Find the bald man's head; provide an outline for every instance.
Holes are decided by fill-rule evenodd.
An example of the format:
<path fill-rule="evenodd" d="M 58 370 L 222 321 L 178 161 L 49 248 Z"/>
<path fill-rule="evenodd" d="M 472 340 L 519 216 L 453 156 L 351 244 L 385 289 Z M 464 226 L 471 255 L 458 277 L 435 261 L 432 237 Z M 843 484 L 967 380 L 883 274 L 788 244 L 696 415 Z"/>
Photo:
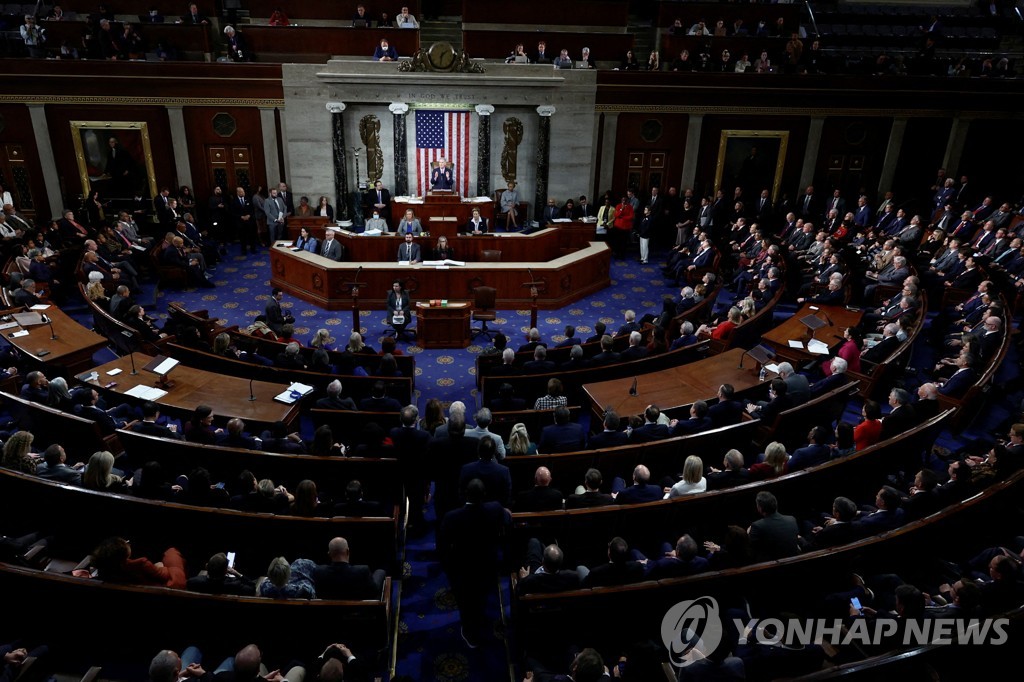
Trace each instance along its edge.
<path fill-rule="evenodd" d="M 341 537 L 334 537 L 329 544 L 329 556 L 332 562 L 336 562 L 343 561 L 347 562 L 350 552 L 349 544 L 345 538 Z"/>
<path fill-rule="evenodd" d="M 535 473 L 535 485 L 541 487 L 545 487 L 549 486 L 552 480 L 552 476 L 550 470 L 545 467 L 539 467 Z"/>
<path fill-rule="evenodd" d="M 633 474 L 633 479 L 635 483 L 643 485 L 647 483 L 650 479 L 650 470 L 644 465 L 639 465 L 635 467 Z"/>
<path fill-rule="evenodd" d="M 234 668 L 236 679 L 243 680 L 250 680 L 254 678 L 259 674 L 262 661 L 262 657 L 260 649 L 254 644 L 250 644 L 243 648 L 235 655 L 234 664 Z"/>

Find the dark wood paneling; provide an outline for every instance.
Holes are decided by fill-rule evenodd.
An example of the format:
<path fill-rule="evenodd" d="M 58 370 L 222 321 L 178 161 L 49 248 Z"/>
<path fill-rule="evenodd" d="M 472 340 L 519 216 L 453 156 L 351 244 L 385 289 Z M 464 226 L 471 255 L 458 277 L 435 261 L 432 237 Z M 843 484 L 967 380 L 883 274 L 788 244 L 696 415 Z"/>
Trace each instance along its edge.
<path fill-rule="evenodd" d="M 163 107 L 151 106 L 129 107 L 96 106 L 47 105 L 46 112 L 58 175 L 64 197 L 64 206 L 78 209 L 78 199 L 83 192 L 73 144 L 70 122 L 74 120 L 136 122 L 146 122 L 148 127 L 157 186 L 175 184 L 176 176 L 169 125 L 166 111 Z"/>
<path fill-rule="evenodd" d="M 830 196 L 833 189 L 839 188 L 847 200 L 848 210 L 855 209 L 855 199 L 862 193 L 866 193 L 869 199 L 869 205 L 875 205 L 875 192 L 887 149 L 892 120 L 888 118 L 854 117 L 828 117 L 824 123 L 814 178 L 815 185 L 823 196 Z"/>
<path fill-rule="evenodd" d="M 548 26 L 613 26 L 626 27 L 628 19 L 628 3 L 608 0 L 566 0 L 556 3 L 547 3 L 542 6 L 532 3 L 509 3 L 498 5 L 471 0 L 463 0 L 462 19 L 464 23 L 492 23 L 537 25 L 539 19 Z"/>
<path fill-rule="evenodd" d="M 801 117 L 761 116 L 705 116 L 703 122 L 697 173 L 694 190 L 697 194 L 705 192 L 713 194 L 721 131 L 726 130 L 747 130 L 786 131 L 790 133 L 788 142 L 787 155 L 780 188 L 780 197 L 785 194 L 793 196 L 799 182 L 808 132 L 809 118 Z M 732 187 L 724 187 L 726 198 L 732 197 Z"/>
<path fill-rule="evenodd" d="M 258 61 L 296 61 L 300 55 L 309 58 L 301 61 L 325 61 L 332 55 L 342 55 L 371 57 L 383 36 L 387 37 L 391 46 L 395 48 L 400 56 L 412 56 L 419 47 L 419 31 L 392 29 L 385 32 L 376 29 L 368 30 L 346 27 L 317 27 L 313 26 L 289 27 L 278 27 L 246 25 L 241 31 Z"/>
<path fill-rule="evenodd" d="M 952 118 L 908 118 L 892 188 L 878 188 L 882 192 L 890 189 L 895 192 L 897 204 L 903 205 L 910 199 L 920 199 L 920 202 L 907 206 L 908 213 L 922 211 L 929 212 L 930 207 L 928 203 L 933 193 L 929 188 L 937 177 L 937 170 L 942 164 L 952 123 Z"/>
<path fill-rule="evenodd" d="M 677 186 L 682 172 L 682 162 L 687 143 L 687 129 L 689 116 L 685 114 L 646 113 L 624 113 L 619 115 L 616 133 L 613 181 L 614 196 L 619 197 L 626 190 L 629 170 L 629 156 L 631 151 L 660 151 L 666 153 L 666 166 L 663 171 L 664 181 L 661 188 L 663 195 L 670 186 Z M 653 138 L 650 132 L 658 126 L 662 129 L 657 139 L 643 139 L 645 137 Z M 639 195 L 646 196 L 649 192 L 649 187 L 638 187 Z M 602 193 L 609 188 L 600 188 Z M 605 145 L 613 142 L 605 140 Z"/>
<path fill-rule="evenodd" d="M 194 191 L 203 221 L 208 199 L 212 194 L 213 188 L 209 180 L 205 150 L 207 145 L 246 146 L 252 151 L 250 163 L 254 187 L 258 185 L 268 186 L 268 180 L 265 176 L 265 154 L 277 155 L 277 150 L 264 149 L 265 138 L 258 109 L 247 107 L 188 107 L 184 109 L 185 126 L 188 133 L 188 151 Z M 219 135 L 213 128 L 213 118 L 222 112 L 232 116 L 236 124 L 236 129 L 233 135 L 226 137 Z M 234 196 L 234 187 L 224 188 L 225 197 Z M 281 178 L 270 178 L 275 188 Z"/>
<path fill-rule="evenodd" d="M 1001 121 L 978 118 L 970 123 L 960 163 L 957 167 L 948 169 L 949 175 L 958 179 L 965 174 L 977 189 L 990 188 L 996 195 L 996 202 L 1008 201 L 1012 203 L 1019 200 L 1024 182 L 1024 164 L 1019 154 L 1012 153 L 1004 154 L 1001 150 L 1020 150 L 1024 144 L 1024 128 L 1019 121 Z"/>
<path fill-rule="evenodd" d="M 32 130 L 31 118 L 27 106 L 18 104 L 0 104 L 0 116 L 4 122 L 0 133 L 0 148 L 6 148 L 10 145 L 20 147 L 28 177 L 28 188 L 32 201 L 32 207 L 26 206 L 19 200 L 18 193 L 14 188 L 15 178 L 8 175 L 3 178 L 5 188 L 12 193 L 18 210 L 25 213 L 29 217 L 48 219 L 50 213 L 46 189 L 43 181 L 37 145 Z M 8 162 L 6 167 L 10 168 L 12 164 Z"/>
<path fill-rule="evenodd" d="M 592 61 L 601 60 L 621 60 L 627 51 L 633 48 L 634 38 L 633 34 L 617 33 L 534 31 L 495 31 L 473 30 L 463 32 L 463 46 L 469 56 L 480 58 L 504 58 L 512 52 L 517 44 L 522 43 L 531 60 L 535 54 L 538 41 L 542 40 L 546 41 L 548 52 L 554 57 L 558 56 L 561 49 L 567 49 L 569 55 L 574 61 L 578 59 L 584 46 L 591 48 Z"/>
<path fill-rule="evenodd" d="M 125 98 L 166 98 L 170 100 L 199 98 L 268 99 L 283 99 L 280 64 L 210 64 L 198 62 L 120 62 L 11 59 L 2 63 L 11 85 L 7 92 L 29 99 L 80 97 L 104 97 L 121 101 Z M 224 85 L 230 78 L 230 92 Z"/>

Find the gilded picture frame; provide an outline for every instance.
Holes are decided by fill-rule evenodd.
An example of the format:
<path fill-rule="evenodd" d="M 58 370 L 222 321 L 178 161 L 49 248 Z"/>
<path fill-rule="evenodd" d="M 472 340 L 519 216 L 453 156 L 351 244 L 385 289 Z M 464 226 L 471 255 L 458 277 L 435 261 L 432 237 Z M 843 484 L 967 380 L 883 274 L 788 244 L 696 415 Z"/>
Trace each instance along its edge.
<path fill-rule="evenodd" d="M 789 139 L 790 131 L 758 130 L 722 130 L 720 138 L 715 178 L 715 188 L 724 190 L 727 197 L 732 197 L 732 189 L 736 186 L 742 187 L 744 196 L 749 200 L 760 195 L 761 190 L 770 186 L 772 200 L 776 202 L 779 198 Z"/>
<path fill-rule="evenodd" d="M 145 198 L 154 198 L 157 193 L 157 188 L 150 136 L 147 122 L 119 121 L 71 121 L 70 126 L 83 195 L 89 195 L 95 190 L 99 190 L 103 199 L 129 199 L 137 191 Z M 114 146 L 119 150 L 114 155 L 111 150 Z"/>

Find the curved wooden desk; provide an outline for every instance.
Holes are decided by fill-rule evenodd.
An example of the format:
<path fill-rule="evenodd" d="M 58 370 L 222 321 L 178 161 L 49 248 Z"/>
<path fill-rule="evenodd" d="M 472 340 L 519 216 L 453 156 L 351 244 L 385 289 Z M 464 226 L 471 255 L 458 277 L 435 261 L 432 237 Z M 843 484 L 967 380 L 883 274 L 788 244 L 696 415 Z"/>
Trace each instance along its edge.
<path fill-rule="evenodd" d="M 547 284 L 539 293 L 537 304 L 542 309 L 560 308 L 609 286 L 611 253 L 605 243 L 590 242 L 586 247 L 544 262 L 510 262 L 488 263 L 474 263 L 442 269 L 423 265 L 401 266 L 395 261 L 379 261 L 335 262 L 318 255 L 275 246 L 271 250 L 271 284 L 300 299 L 330 310 L 350 309 L 352 299 L 346 283 L 354 281 L 360 266 L 360 306 L 364 309 L 384 309 L 392 281 L 397 278 L 404 280 L 413 299 L 464 299 L 471 296 L 474 287 L 491 286 L 497 288 L 497 308 L 522 308 L 531 305 L 530 291 L 521 285 L 530 281 L 542 281 Z M 547 232 L 554 232 L 555 244 L 560 236 L 556 230 L 545 230 L 534 235 L 498 237 L 502 245 L 522 243 L 525 248 Z M 399 239 L 386 237 L 353 237 L 366 244 L 380 249 L 379 244 L 387 243 L 391 257 L 396 257 Z"/>

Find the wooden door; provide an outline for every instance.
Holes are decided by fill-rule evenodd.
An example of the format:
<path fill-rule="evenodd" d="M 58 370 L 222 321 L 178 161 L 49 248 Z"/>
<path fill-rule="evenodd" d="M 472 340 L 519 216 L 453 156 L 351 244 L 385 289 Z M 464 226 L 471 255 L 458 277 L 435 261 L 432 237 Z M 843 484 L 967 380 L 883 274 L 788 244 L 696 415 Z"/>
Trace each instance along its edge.
<path fill-rule="evenodd" d="M 34 219 L 36 212 L 36 203 L 32 195 L 29 171 L 25 158 L 25 150 L 22 144 L 9 142 L 0 145 L 0 183 L 6 191 L 10 192 L 16 209 L 27 218 Z"/>
<path fill-rule="evenodd" d="M 630 150 L 628 154 L 628 163 L 625 189 L 633 189 L 639 196 L 647 196 L 651 187 L 665 188 L 666 175 L 669 155 L 668 150 Z"/>
<path fill-rule="evenodd" d="M 236 187 L 243 187 L 250 195 L 260 183 L 256 175 L 256 168 L 252 161 L 253 156 L 250 145 L 205 145 L 206 174 L 210 189 L 219 185 L 223 190 L 225 196 L 234 196 Z"/>

